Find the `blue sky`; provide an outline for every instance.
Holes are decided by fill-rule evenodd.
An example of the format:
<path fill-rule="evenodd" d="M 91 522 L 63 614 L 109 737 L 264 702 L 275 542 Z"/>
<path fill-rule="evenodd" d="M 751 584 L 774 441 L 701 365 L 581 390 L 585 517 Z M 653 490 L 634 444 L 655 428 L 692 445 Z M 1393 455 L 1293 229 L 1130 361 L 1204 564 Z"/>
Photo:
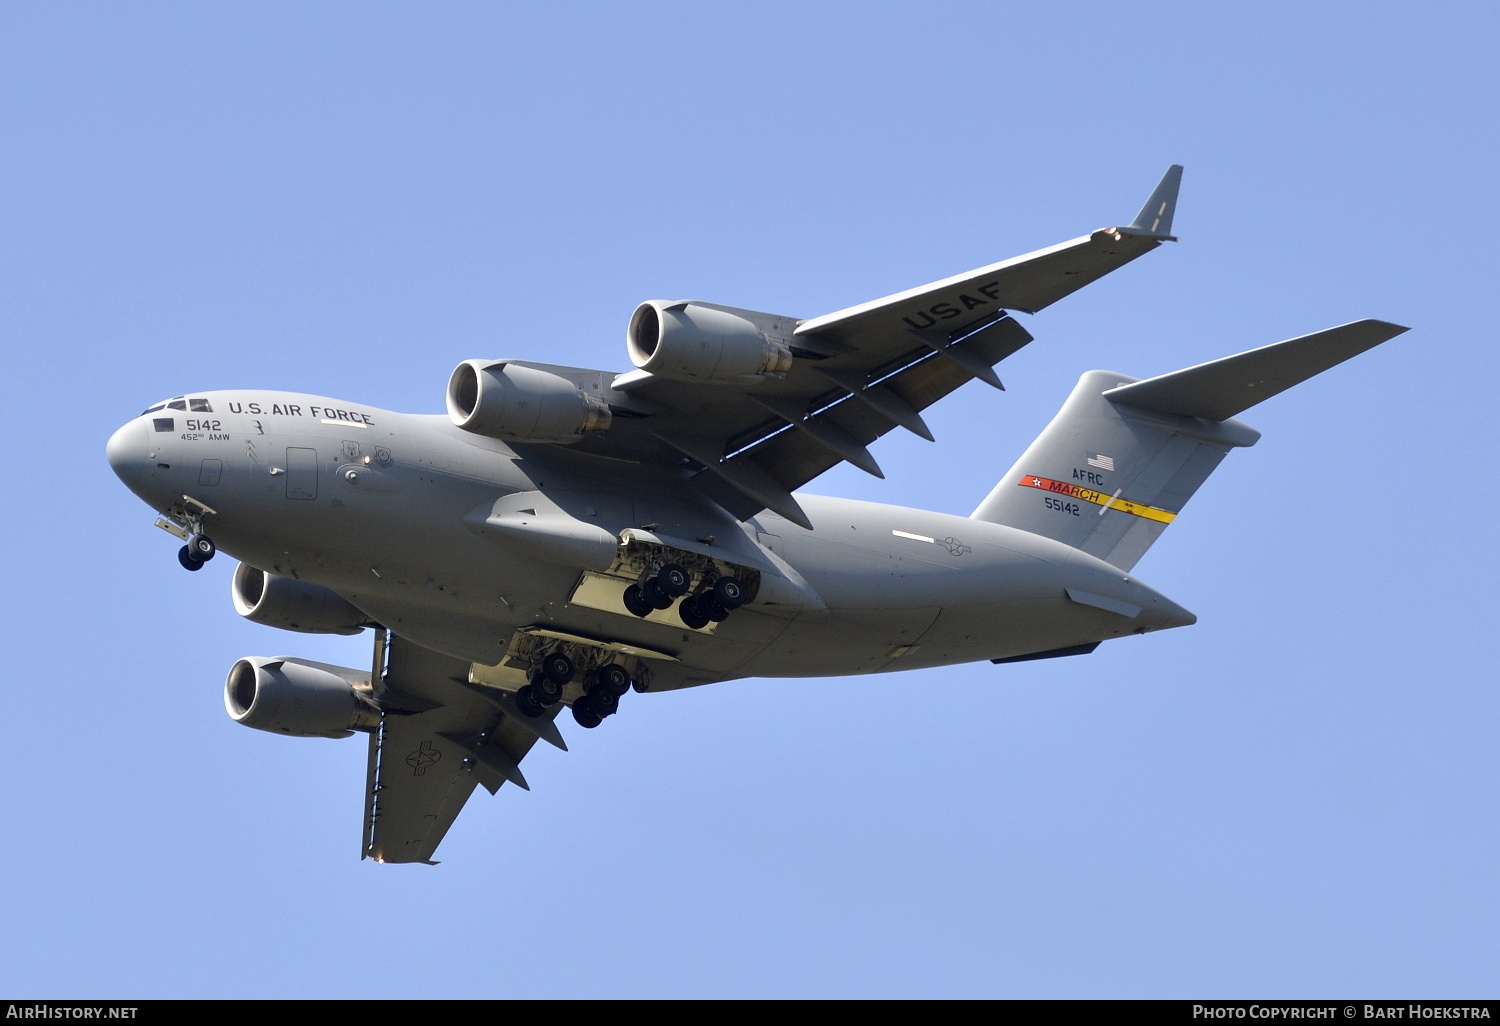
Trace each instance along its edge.
<path fill-rule="evenodd" d="M 0 327 L 9 485 L 0 494 L 7 586 L 0 594 L 8 663 L 1 688 L 0 992 L 40 996 L 1495 996 L 1500 956 L 1496 623 L 1495 456 L 1496 9 L 1480 3 L 543 5 L 6 4 L 0 11 Z M 625 320 L 641 299 L 690 297 L 810 317 L 1127 220 L 1172 162 L 1187 166 L 1176 228 L 1182 238 L 1026 322 L 1038 340 L 1000 367 L 1008 393 L 970 384 L 928 414 L 938 443 L 893 435 L 875 447 L 887 481 L 836 468 L 809 490 L 967 514 L 1091 367 L 1148 376 L 1369 315 L 1413 326 L 1412 332 L 1246 414 L 1263 441 L 1230 456 L 1136 572 L 1201 617 L 1196 627 L 1110 643 L 1088 658 L 832 680 L 751 680 L 641 699 L 565 753 L 538 750 L 526 764 L 534 791 L 475 797 L 429 869 L 358 861 L 363 744 L 280 738 L 235 726 L 222 711 L 222 678 L 239 655 L 285 653 L 361 665 L 367 641 L 281 634 L 239 619 L 228 602 L 229 559 L 191 576 L 102 458 L 108 434 L 152 400 L 196 389 L 274 386 L 438 413 L 448 372 L 464 358 L 511 356 L 623 370 Z"/>

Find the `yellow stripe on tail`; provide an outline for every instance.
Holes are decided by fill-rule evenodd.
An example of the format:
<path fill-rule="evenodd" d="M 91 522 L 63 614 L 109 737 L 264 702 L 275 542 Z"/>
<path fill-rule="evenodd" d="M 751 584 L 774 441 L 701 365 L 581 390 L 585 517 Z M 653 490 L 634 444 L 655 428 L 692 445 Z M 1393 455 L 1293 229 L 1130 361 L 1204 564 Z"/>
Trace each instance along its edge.
<path fill-rule="evenodd" d="M 1104 507 L 1106 511 L 1118 511 L 1166 524 L 1172 523 L 1177 514 L 1164 510 L 1112 496 L 1069 483 L 1027 474 L 1017 483 L 1021 486 L 1040 489 L 1089 502 Z"/>

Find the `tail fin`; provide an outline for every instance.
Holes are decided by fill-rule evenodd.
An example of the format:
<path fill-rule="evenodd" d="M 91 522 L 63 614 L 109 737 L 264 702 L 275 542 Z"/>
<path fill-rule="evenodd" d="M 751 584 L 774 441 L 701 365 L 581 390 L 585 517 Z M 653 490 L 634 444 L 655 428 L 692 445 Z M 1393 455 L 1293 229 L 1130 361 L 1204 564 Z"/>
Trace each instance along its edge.
<path fill-rule="evenodd" d="M 1379 320 L 1363 320 L 1142 381 L 1105 371 L 1086 372 L 1056 417 L 970 517 L 1003 524 L 1061 541 L 1129 571 L 1155 541 L 1231 448 L 1254 445 L 1260 434 L 1232 417 L 1259 402 L 1408 330 Z"/>

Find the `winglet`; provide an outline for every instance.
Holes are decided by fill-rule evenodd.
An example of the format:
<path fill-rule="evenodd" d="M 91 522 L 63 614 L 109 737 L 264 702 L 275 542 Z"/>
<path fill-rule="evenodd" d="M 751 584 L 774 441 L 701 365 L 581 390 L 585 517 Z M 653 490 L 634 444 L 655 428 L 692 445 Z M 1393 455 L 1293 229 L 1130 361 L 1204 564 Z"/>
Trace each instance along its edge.
<path fill-rule="evenodd" d="M 1120 231 L 1130 234 L 1145 235 L 1172 241 L 1177 241 L 1171 232 L 1183 169 L 1181 165 L 1170 166 L 1145 204 L 1130 225 L 1121 227 Z"/>

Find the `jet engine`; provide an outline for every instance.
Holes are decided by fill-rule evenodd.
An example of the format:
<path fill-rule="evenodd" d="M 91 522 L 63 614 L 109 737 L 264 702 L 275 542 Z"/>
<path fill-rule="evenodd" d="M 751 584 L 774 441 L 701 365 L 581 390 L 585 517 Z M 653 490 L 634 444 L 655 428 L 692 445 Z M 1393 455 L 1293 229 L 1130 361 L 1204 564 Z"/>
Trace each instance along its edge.
<path fill-rule="evenodd" d="M 380 723 L 380 711 L 368 691 L 369 672 L 288 657 L 246 657 L 233 664 L 225 683 L 225 707 L 232 719 L 241 724 L 261 730 L 295 736 L 340 738 L 349 736 L 356 730 L 373 731 Z"/>
<path fill-rule="evenodd" d="M 578 441 L 585 432 L 607 429 L 611 423 L 611 411 L 602 398 L 585 393 L 578 385 L 559 375 L 521 364 L 471 360 L 461 363 L 452 374 L 447 391 L 447 408 L 453 424 L 466 430 L 507 441 L 569 443 Z"/>
<path fill-rule="evenodd" d="M 709 383 L 745 383 L 786 374 L 792 363 L 792 353 L 786 342 L 762 332 L 754 322 L 737 314 L 698 303 L 651 301 L 641 304 L 632 315 L 627 332 L 627 350 L 635 366 L 663 378 Z"/>
<path fill-rule="evenodd" d="M 287 630 L 305 633 L 354 635 L 371 622 L 365 614 L 330 589 L 316 584 L 265 572 L 242 562 L 233 575 L 231 588 L 234 607 L 239 614 L 255 622 Z"/>

